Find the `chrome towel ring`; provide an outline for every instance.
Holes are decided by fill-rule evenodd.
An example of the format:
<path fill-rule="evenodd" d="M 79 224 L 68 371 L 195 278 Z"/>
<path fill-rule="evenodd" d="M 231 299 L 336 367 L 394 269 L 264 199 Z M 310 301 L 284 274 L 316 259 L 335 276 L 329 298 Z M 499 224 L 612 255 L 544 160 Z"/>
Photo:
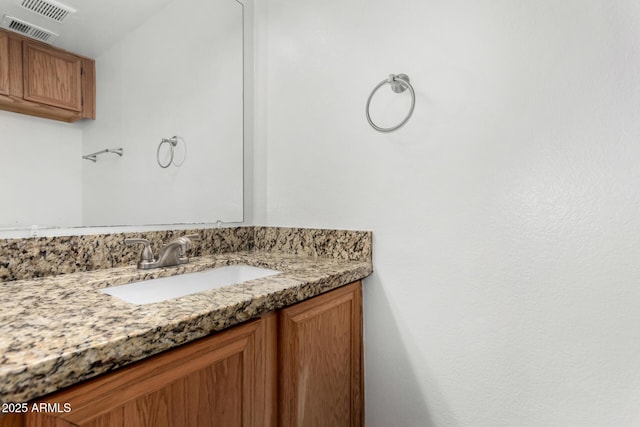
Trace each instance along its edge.
<path fill-rule="evenodd" d="M 178 167 L 182 166 L 182 165 L 186 159 L 186 142 L 182 137 L 178 136 L 174 136 L 170 138 L 162 138 L 162 139 L 158 146 L 156 155 L 158 164 L 161 168 L 166 168 L 173 164 Z M 178 144 L 178 140 L 182 140 L 184 145 L 184 156 L 181 163 L 175 162 L 175 148 Z M 168 144 L 170 151 L 170 158 L 167 163 L 163 164 L 160 159 L 160 152 L 162 147 L 164 143 Z"/>
<path fill-rule="evenodd" d="M 415 106 L 415 92 L 410 82 L 409 77 L 405 74 L 400 74 L 396 75 L 390 74 L 388 78 L 379 83 L 370 94 L 366 104 L 366 116 L 369 123 L 374 129 L 380 132 L 391 132 L 400 128 L 407 122 L 413 113 Z M 412 99 L 409 113 L 401 123 L 393 127 L 385 128 L 377 126 L 372 120 L 370 114 L 370 103 L 372 98 L 379 88 L 388 83 L 390 85 L 392 90 L 396 93 L 401 93 L 408 89 L 410 91 Z"/>

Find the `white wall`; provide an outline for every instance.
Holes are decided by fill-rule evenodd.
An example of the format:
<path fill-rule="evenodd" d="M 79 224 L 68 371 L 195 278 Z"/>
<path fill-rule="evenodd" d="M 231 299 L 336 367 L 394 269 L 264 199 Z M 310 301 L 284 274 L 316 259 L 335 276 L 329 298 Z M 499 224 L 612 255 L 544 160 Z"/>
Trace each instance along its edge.
<path fill-rule="evenodd" d="M 104 155 L 95 163 L 83 163 L 83 205 L 85 225 L 149 224 L 191 222 L 242 221 L 243 198 L 242 97 L 242 6 L 233 0 L 183 0 L 174 1 L 96 59 L 97 77 L 97 120 L 84 125 L 83 146 L 87 153 L 109 148 L 123 147 L 125 156 Z M 156 158 L 157 148 L 162 138 L 171 138 L 174 134 L 183 137 L 187 147 L 186 162 L 180 167 L 159 168 Z M 179 164 L 184 156 L 183 142 L 179 141 L 176 151 L 176 159 Z"/>
<path fill-rule="evenodd" d="M 2 191 L 0 206 L 0 228 L 43 226 L 67 226 L 76 225 L 82 222 L 81 207 L 81 127 L 77 124 L 62 123 L 0 110 L 0 151 L 1 155 L 0 180 Z"/>
<path fill-rule="evenodd" d="M 640 172 L 640 5 L 634 0 L 605 1 L 407 0 L 264 0 L 256 3 L 255 222 L 273 225 L 373 229 L 375 274 L 365 282 L 366 395 L 367 426 L 565 427 L 570 426 L 640 426 Z M 391 72 L 410 75 L 418 96 L 415 114 L 406 127 L 393 134 L 377 134 L 365 121 L 364 104 L 371 89 Z M 389 124 L 404 113 L 406 97 L 378 97 L 377 120 Z"/>
<path fill-rule="evenodd" d="M 244 139 L 243 144 L 244 148 L 243 161 L 244 174 L 243 191 L 243 221 L 245 225 L 253 225 L 254 217 L 254 201 L 256 196 L 254 190 L 254 157 L 255 153 L 254 142 L 254 132 L 255 128 L 254 117 L 254 106 L 255 102 L 254 93 L 255 68 L 254 63 L 255 54 L 254 49 L 254 0 L 243 0 L 243 30 L 244 72 L 243 99 Z"/>

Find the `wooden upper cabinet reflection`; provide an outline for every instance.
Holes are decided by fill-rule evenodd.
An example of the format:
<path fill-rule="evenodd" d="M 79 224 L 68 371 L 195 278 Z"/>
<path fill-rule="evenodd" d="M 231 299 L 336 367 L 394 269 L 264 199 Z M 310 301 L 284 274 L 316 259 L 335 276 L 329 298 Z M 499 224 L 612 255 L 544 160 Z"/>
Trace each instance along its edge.
<path fill-rule="evenodd" d="M 9 36 L 5 33 L 0 33 L 0 95 L 9 95 Z"/>
<path fill-rule="evenodd" d="M 80 112 L 82 107 L 81 84 L 82 65 L 81 58 L 63 52 L 53 51 L 48 48 L 28 42 L 23 42 L 24 91 L 24 99 L 70 110 Z"/>
<path fill-rule="evenodd" d="M 95 62 L 91 59 L 69 53 L 0 29 L 0 109 L 62 121 L 71 122 L 84 118 L 95 119 Z"/>

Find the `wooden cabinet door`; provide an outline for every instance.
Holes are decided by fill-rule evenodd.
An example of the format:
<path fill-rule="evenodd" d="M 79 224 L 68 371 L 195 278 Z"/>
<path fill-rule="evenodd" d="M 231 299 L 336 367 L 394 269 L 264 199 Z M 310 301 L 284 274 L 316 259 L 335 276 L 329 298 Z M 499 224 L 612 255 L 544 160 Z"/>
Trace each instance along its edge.
<path fill-rule="evenodd" d="M 24 427 L 24 416 L 21 414 L 2 414 L 0 417 L 0 427 Z"/>
<path fill-rule="evenodd" d="M 78 112 L 82 112 L 82 58 L 38 44 L 25 41 L 23 45 L 24 93 L 25 100 Z"/>
<path fill-rule="evenodd" d="M 363 407 L 362 312 L 361 282 L 357 282 L 287 308 L 280 311 L 279 349 L 280 369 L 279 409 L 281 426 L 354 427 L 364 425 Z"/>
<path fill-rule="evenodd" d="M 17 99 L 22 99 L 23 95 L 23 77 L 22 54 L 22 39 L 6 31 L 0 30 L 0 95 L 5 96 L 17 97 Z"/>
<path fill-rule="evenodd" d="M 0 33 L 0 95 L 9 95 L 9 36 L 5 33 Z"/>
<path fill-rule="evenodd" d="M 266 340 L 265 323 L 263 319 L 258 319 L 175 349 L 51 395 L 37 402 L 59 403 L 60 408 L 68 402 L 71 412 L 59 414 L 27 414 L 25 426 L 142 427 L 205 427 L 209 426 L 230 427 L 245 427 L 262 425 L 266 405 L 264 400 L 265 380 L 264 354 L 261 348 Z"/>

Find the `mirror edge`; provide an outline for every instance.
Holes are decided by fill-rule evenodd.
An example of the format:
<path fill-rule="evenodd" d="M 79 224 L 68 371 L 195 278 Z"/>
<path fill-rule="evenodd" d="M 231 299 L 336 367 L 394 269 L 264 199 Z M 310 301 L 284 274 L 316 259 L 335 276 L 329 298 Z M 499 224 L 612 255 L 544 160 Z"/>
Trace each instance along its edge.
<path fill-rule="evenodd" d="M 235 226 L 247 226 L 247 212 L 252 212 L 253 188 L 252 184 L 253 154 L 253 139 L 247 143 L 247 134 L 253 135 L 252 131 L 253 121 L 252 109 L 253 101 L 253 73 L 247 71 L 247 65 L 253 67 L 253 45 L 247 46 L 247 40 L 253 40 L 253 24 L 251 12 L 251 25 L 247 26 L 247 16 L 245 9 L 246 5 L 252 11 L 252 0 L 232 0 L 240 5 L 242 18 L 242 75 L 243 84 L 242 91 L 243 113 L 242 145 L 243 159 L 242 166 L 243 194 L 242 221 L 223 222 L 218 220 L 208 223 L 179 223 L 134 225 L 51 227 L 39 227 L 35 225 L 30 227 L 0 228 L 0 239 L 91 235 L 96 234 L 108 234 L 132 232 L 199 229 L 206 228 L 225 228 Z M 251 33 L 247 38 L 247 27 L 251 28 Z M 247 88 L 250 88 L 248 97 Z M 246 102 L 249 97 L 251 102 Z"/>

